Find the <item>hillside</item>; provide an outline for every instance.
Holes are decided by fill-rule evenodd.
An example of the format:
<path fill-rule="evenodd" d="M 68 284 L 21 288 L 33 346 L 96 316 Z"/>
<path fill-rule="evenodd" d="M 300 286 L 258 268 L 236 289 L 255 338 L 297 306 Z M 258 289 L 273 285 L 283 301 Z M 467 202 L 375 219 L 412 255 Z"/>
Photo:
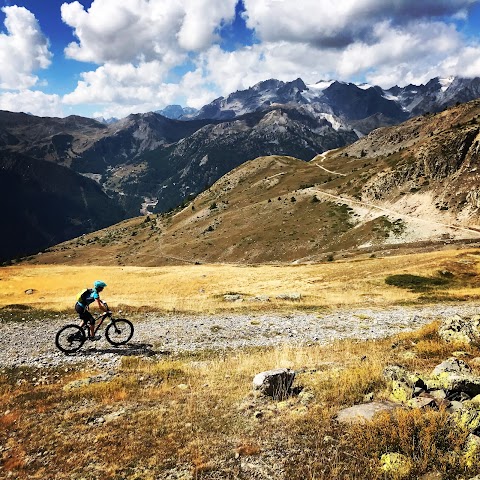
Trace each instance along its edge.
<path fill-rule="evenodd" d="M 47 161 L 35 160 L 25 156 L 16 154 L 0 153 L 0 204 L 4 207 L 2 213 L 2 239 L 0 243 L 0 262 L 16 256 L 34 253 L 51 245 L 79 235 L 94 231 L 119 221 L 123 218 L 124 213 L 120 207 L 106 195 L 94 181 L 77 174 L 69 169 Z"/>
<path fill-rule="evenodd" d="M 399 126 L 379 129 L 350 146 L 320 155 L 309 163 L 291 157 L 268 156 L 249 161 L 227 174 L 180 211 L 134 219 L 51 249 L 51 253 L 41 256 L 41 262 L 65 262 L 81 262 L 100 253 L 107 264 L 150 265 L 189 262 L 238 262 L 242 263 L 323 261 L 354 254 L 366 253 L 406 244 L 423 249 L 433 242 L 442 244 L 460 240 L 474 241 L 480 238 L 478 163 L 480 100 L 439 112 L 412 119 Z"/>

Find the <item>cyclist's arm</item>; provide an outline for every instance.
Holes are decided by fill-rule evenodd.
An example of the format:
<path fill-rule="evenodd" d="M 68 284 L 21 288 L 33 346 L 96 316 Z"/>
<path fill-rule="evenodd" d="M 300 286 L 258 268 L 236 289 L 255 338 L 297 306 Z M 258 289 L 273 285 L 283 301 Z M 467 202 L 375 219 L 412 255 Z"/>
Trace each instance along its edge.
<path fill-rule="evenodd" d="M 108 310 L 103 301 L 99 298 L 96 298 L 99 309 L 104 311 L 105 312 L 109 311 Z"/>

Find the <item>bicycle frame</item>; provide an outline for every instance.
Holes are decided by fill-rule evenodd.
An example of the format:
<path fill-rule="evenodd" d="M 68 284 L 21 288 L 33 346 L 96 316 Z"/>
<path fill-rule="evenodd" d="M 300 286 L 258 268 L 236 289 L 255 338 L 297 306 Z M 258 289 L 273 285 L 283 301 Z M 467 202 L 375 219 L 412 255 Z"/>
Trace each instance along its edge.
<path fill-rule="evenodd" d="M 102 325 L 106 318 L 110 318 L 112 323 L 116 322 L 115 321 L 113 317 L 113 313 L 109 311 L 101 313 L 95 317 L 94 318 L 94 324 L 95 326 L 94 331 L 94 335 L 96 334 L 99 329 Z M 88 327 L 88 323 L 84 320 L 83 319 L 81 327 L 84 328 Z M 97 325 L 97 322 L 100 318 L 100 321 Z"/>

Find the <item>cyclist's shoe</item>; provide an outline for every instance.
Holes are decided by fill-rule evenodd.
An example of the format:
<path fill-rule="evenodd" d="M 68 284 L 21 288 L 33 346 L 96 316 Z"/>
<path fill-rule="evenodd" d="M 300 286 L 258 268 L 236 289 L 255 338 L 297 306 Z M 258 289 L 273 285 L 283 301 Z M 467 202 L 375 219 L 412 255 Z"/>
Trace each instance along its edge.
<path fill-rule="evenodd" d="M 74 334 L 70 334 L 67 338 L 68 343 L 72 343 L 76 341 L 82 341 L 84 337 L 83 336 L 81 332 L 78 332 Z"/>
<path fill-rule="evenodd" d="M 101 336 L 100 335 L 96 335 L 92 337 L 89 337 L 90 342 L 91 341 L 95 341 L 100 340 Z"/>

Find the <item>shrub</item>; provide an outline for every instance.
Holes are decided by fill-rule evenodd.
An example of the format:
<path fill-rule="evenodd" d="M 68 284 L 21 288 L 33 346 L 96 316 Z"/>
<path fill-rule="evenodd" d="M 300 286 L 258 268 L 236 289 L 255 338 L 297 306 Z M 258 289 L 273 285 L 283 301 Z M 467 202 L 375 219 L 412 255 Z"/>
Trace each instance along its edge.
<path fill-rule="evenodd" d="M 425 292 L 435 287 L 444 286 L 449 283 L 449 279 L 434 277 L 427 277 L 409 274 L 399 274 L 386 277 L 385 282 L 388 285 L 394 286 L 407 289 L 413 292 Z"/>

